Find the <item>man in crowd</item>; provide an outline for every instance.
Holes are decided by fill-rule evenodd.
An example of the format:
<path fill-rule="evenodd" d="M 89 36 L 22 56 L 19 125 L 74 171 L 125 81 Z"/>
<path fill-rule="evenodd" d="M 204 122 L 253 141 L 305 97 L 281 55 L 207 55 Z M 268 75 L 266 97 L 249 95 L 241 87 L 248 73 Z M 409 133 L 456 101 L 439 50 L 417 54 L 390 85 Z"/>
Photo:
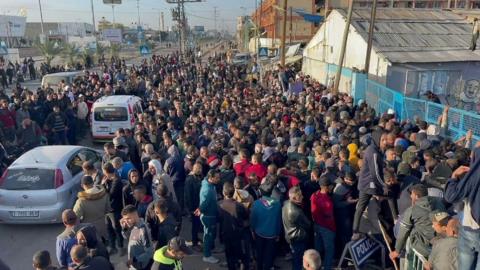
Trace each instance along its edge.
<path fill-rule="evenodd" d="M 311 222 L 307 216 L 306 216 L 301 207 L 303 202 L 303 196 L 299 187 L 295 186 L 290 189 L 288 194 L 290 199 L 286 201 L 282 209 L 282 217 L 285 234 L 285 238 L 290 246 L 292 254 L 292 270 L 302 270 L 302 258 L 303 254 L 306 249 L 306 245 Z"/>

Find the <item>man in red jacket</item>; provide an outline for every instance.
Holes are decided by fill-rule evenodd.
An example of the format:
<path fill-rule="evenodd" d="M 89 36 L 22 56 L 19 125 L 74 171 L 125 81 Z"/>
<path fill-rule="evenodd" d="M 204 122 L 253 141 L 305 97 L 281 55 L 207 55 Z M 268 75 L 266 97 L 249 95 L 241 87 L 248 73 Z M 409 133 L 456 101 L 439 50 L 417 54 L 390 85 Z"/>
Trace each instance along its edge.
<path fill-rule="evenodd" d="M 236 174 L 236 176 L 240 176 L 241 177 L 245 180 L 247 180 L 246 177 L 247 176 L 246 173 L 247 168 L 251 165 L 248 159 L 249 154 L 247 149 L 242 149 L 239 151 L 240 161 L 234 164 L 234 170 Z"/>
<path fill-rule="evenodd" d="M 6 99 L 1 99 L 0 102 L 0 119 L 1 127 L 2 129 L 6 140 L 13 142 L 15 139 L 15 131 L 16 115 L 15 111 L 10 111 L 8 107 L 8 100 Z"/>
<path fill-rule="evenodd" d="M 257 176 L 260 182 L 262 182 L 263 178 L 267 175 L 267 170 L 266 166 L 262 164 L 262 158 L 261 154 L 254 154 L 251 160 L 252 164 L 246 168 L 245 172 L 245 176 L 249 176 L 253 173 Z"/>
<path fill-rule="evenodd" d="M 321 176 L 319 181 L 320 189 L 311 196 L 311 212 L 314 223 L 315 237 L 314 235 L 315 243 L 315 248 L 321 255 L 323 252 L 324 264 L 324 269 L 329 270 L 332 268 L 335 246 L 335 234 L 336 228 L 334 216 L 334 209 L 333 202 L 329 195 L 329 186 L 330 182 L 328 178 L 324 176 Z"/>

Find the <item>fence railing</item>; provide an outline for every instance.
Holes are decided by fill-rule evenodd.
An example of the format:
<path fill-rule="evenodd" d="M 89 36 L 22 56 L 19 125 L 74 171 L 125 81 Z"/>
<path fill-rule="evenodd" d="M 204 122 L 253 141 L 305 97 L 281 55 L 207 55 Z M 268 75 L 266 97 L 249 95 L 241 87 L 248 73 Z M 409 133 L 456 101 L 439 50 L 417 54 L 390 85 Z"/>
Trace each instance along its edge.
<path fill-rule="evenodd" d="M 424 269 L 424 265 L 427 263 L 427 259 L 414 248 L 411 245 L 410 238 L 407 239 L 406 249 L 405 260 L 402 269 L 405 270 L 422 270 Z"/>
<path fill-rule="evenodd" d="M 358 93 L 365 97 L 365 101 L 376 110 L 377 114 L 382 114 L 389 109 L 393 109 L 400 120 L 408 120 L 412 121 L 418 118 L 424 120 L 431 124 L 437 124 L 440 115 L 442 115 L 445 105 L 435 103 L 420 99 L 408 97 L 402 93 L 391 89 L 374 81 L 366 79 L 365 89 L 355 89 L 355 92 L 364 91 L 364 93 Z M 454 140 L 464 136 L 470 128 L 473 132 L 473 142 L 480 141 L 480 115 L 475 113 L 455 108 L 450 108 L 448 114 L 448 128 L 447 135 Z"/>

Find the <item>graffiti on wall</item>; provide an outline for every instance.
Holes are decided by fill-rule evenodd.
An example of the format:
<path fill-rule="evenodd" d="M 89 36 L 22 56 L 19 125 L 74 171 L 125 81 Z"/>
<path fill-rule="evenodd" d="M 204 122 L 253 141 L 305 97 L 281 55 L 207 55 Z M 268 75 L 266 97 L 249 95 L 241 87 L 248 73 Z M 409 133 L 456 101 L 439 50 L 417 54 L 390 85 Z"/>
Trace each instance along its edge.
<path fill-rule="evenodd" d="M 449 104 L 451 106 L 470 111 L 480 112 L 480 80 L 474 79 L 463 80 L 459 79 L 456 84 L 453 93 L 453 97 L 449 99 Z"/>

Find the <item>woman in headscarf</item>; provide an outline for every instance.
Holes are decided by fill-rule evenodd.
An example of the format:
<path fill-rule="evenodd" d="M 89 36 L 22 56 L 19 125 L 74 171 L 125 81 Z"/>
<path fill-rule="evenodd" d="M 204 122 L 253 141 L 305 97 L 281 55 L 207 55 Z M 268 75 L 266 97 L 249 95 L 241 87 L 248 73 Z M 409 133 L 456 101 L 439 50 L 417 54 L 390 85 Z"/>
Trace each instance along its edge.
<path fill-rule="evenodd" d="M 155 190 L 157 186 L 161 183 L 165 184 L 167 187 L 169 192 L 172 196 L 172 197 L 175 202 L 178 202 L 173 185 L 172 179 L 163 171 L 162 166 L 159 160 L 153 159 L 149 161 L 148 166 L 148 170 L 153 177 L 152 182 L 152 189 Z M 157 197 L 156 192 L 154 192 L 154 198 L 156 199 Z"/>

